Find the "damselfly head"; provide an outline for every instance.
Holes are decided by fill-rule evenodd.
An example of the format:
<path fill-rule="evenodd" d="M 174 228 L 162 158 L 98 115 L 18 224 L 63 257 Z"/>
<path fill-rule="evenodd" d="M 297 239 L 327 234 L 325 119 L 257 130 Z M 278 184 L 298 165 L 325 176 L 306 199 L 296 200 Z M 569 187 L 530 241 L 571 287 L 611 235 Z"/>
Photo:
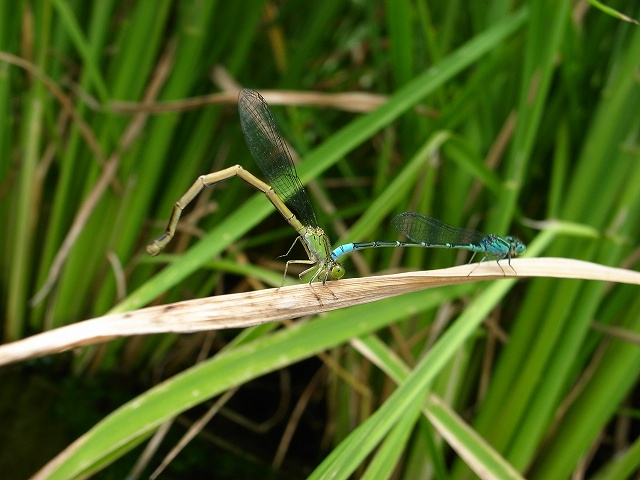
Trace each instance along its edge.
<path fill-rule="evenodd" d="M 343 266 L 339 263 L 334 261 L 330 267 L 330 274 L 331 278 L 336 280 L 340 279 L 344 276 L 345 272 L 345 270 Z"/>
<path fill-rule="evenodd" d="M 524 254 L 526 250 L 526 246 L 518 239 L 514 237 L 511 236 L 507 236 L 506 239 L 509 242 L 510 246 L 510 250 L 512 255 L 515 256 Z"/>

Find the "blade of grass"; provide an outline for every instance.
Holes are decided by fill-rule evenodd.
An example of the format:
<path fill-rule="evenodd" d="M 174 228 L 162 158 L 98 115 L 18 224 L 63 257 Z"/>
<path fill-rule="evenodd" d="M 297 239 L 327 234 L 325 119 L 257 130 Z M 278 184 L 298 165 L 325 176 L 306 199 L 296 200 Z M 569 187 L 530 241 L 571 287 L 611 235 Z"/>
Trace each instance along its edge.
<path fill-rule="evenodd" d="M 36 201 L 36 192 L 43 187 L 35 183 L 37 167 L 42 136 L 44 106 L 47 100 L 46 91 L 40 79 L 34 79 L 26 104 L 23 130 L 20 134 L 22 147 L 24 154 L 20 167 L 18 187 L 18 200 L 16 208 L 15 223 L 10 230 L 13 234 L 9 268 L 8 297 L 4 337 L 9 341 L 19 339 L 24 332 L 29 291 L 28 285 L 32 262 L 33 231 L 37 217 Z M 45 49 L 49 39 L 51 8 L 47 2 L 41 12 L 40 19 L 42 23 L 37 25 L 42 36 L 43 43 L 37 53 L 39 69 L 46 72 L 47 57 Z"/>
<path fill-rule="evenodd" d="M 349 338 L 374 331 L 412 312 L 430 308 L 458 293 L 455 289 L 448 292 L 441 289 L 428 296 L 423 292 L 403 296 L 393 300 L 335 311 L 316 321 L 307 323 L 296 328 L 278 331 L 226 352 L 195 366 L 150 390 L 109 415 L 47 466 L 35 478 L 71 478 L 95 464 L 101 464 L 115 453 L 122 455 L 135 439 L 146 434 L 168 419 L 185 410 L 248 380 L 278 369 L 345 342 Z M 361 322 L 351 322 L 353 318 L 367 319 Z"/>

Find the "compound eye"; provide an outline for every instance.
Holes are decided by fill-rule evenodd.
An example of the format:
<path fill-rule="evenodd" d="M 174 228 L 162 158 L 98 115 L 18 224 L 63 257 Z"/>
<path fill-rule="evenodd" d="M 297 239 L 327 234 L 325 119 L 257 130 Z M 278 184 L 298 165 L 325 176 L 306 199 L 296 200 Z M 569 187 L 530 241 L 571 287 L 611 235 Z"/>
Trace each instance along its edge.
<path fill-rule="evenodd" d="M 518 239 L 513 237 L 509 237 L 509 239 L 512 245 L 512 249 L 516 252 L 517 255 L 522 255 L 526 250 L 526 246 Z"/>
<path fill-rule="evenodd" d="M 339 264 L 335 264 L 331 269 L 331 274 L 332 278 L 337 280 L 343 277 L 345 273 L 345 269 Z"/>

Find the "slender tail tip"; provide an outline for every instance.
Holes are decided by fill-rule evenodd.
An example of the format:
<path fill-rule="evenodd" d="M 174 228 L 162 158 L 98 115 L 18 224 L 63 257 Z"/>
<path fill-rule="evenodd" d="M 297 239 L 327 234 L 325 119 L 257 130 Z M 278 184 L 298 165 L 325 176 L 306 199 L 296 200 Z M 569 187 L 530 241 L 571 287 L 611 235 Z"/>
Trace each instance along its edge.
<path fill-rule="evenodd" d="M 152 256 L 156 256 L 160 253 L 161 249 L 161 247 L 154 241 L 146 246 L 146 250 L 149 255 Z"/>

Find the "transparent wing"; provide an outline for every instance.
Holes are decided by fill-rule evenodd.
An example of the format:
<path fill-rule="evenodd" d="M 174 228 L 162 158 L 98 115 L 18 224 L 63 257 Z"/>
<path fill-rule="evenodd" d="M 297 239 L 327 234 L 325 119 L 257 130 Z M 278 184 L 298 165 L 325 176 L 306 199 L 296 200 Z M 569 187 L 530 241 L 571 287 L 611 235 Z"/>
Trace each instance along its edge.
<path fill-rule="evenodd" d="M 294 212 L 300 221 L 306 226 L 318 226 L 316 215 L 309 198 L 297 174 L 289 152 L 267 104 L 263 97 L 256 91 L 249 89 L 241 89 L 239 96 L 238 107 L 241 124 L 246 143 L 255 161 L 263 173 L 267 181 L 278 195 Z"/>
<path fill-rule="evenodd" d="M 412 212 L 405 212 L 398 215 L 392 220 L 392 224 L 399 232 L 415 242 L 433 244 L 472 245 L 480 245 L 482 241 L 486 236 L 478 232 L 470 230 L 455 227 L 445 223 L 435 218 Z"/>

